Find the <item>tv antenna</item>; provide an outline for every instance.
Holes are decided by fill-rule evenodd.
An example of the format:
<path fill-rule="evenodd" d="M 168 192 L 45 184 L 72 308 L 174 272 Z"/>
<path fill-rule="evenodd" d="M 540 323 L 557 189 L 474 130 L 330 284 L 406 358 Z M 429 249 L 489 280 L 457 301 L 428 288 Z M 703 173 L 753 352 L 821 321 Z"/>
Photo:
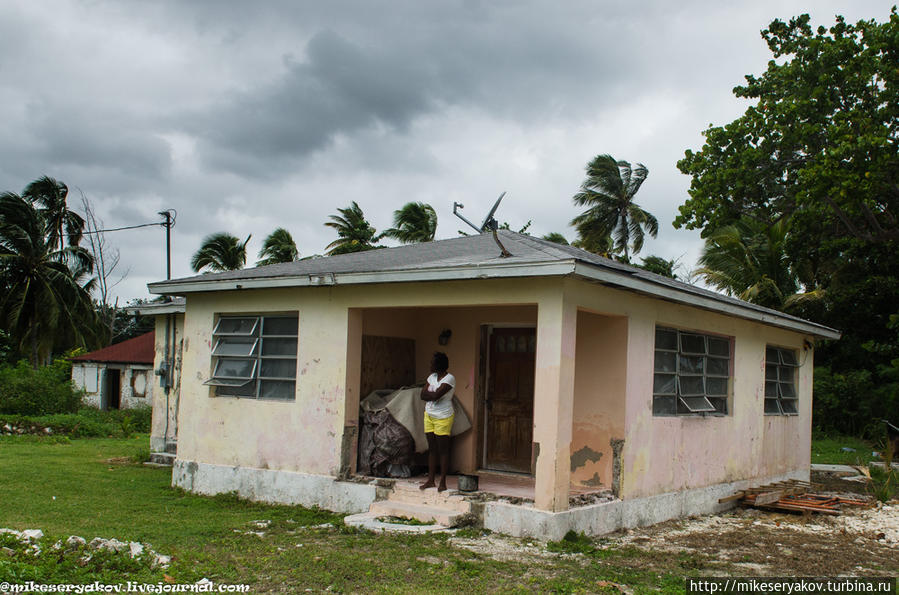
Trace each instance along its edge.
<path fill-rule="evenodd" d="M 501 193 L 488 213 L 480 227 L 477 226 L 465 217 L 458 211 L 464 207 L 463 203 L 454 202 L 453 209 L 453 214 L 462 220 L 480 234 L 486 232 L 491 232 L 495 241 L 501 250 L 501 257 L 505 258 L 513 255 L 502 245 L 497 235 L 498 224 L 494 216 L 506 192 Z"/>

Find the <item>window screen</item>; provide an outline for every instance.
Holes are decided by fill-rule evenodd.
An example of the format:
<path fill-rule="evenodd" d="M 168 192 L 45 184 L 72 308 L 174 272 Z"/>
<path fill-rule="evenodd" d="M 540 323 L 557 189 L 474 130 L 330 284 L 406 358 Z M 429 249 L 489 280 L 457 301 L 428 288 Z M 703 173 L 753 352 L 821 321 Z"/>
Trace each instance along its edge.
<path fill-rule="evenodd" d="M 293 315 L 237 316 L 221 316 L 213 331 L 212 376 L 205 384 L 215 386 L 217 395 L 282 400 L 294 400 L 296 387 L 296 362 L 298 331 L 298 316 Z"/>
<path fill-rule="evenodd" d="M 765 403 L 764 408 L 765 414 L 776 415 L 789 415 L 798 414 L 798 396 L 796 391 L 795 374 L 798 365 L 795 351 L 776 347 L 768 346 L 766 350 L 765 371 Z"/>
<path fill-rule="evenodd" d="M 727 401 L 731 364 L 731 342 L 729 338 L 714 336 L 662 327 L 656 327 L 653 390 L 653 415 L 685 415 L 705 413 L 727 414 Z"/>

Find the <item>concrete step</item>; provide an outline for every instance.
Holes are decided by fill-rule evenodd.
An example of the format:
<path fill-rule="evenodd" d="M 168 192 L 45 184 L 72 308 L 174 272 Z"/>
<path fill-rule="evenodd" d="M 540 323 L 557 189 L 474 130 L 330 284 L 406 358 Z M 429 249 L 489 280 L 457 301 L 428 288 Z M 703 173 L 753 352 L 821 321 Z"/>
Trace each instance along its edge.
<path fill-rule="evenodd" d="M 414 504 L 385 500 L 372 502 L 369 513 L 377 517 L 401 517 L 415 519 L 427 523 L 431 523 L 449 527 L 455 526 L 464 513 L 454 510 L 418 504 Z"/>
<path fill-rule="evenodd" d="M 428 506 L 447 509 L 464 514 L 470 512 L 471 508 L 470 502 L 456 492 L 447 491 L 439 492 L 433 487 L 426 490 L 419 490 L 418 483 L 410 484 L 397 482 L 387 500 L 394 502 Z"/>
<path fill-rule="evenodd" d="M 167 441 L 165 447 L 165 452 L 169 454 L 177 454 L 177 441 Z"/>
<path fill-rule="evenodd" d="M 175 454 L 167 453 L 154 452 L 150 454 L 150 462 L 156 464 L 170 466 L 172 466 L 176 456 Z"/>
<path fill-rule="evenodd" d="M 377 532 L 418 533 L 416 534 L 445 531 L 450 528 L 439 524 L 421 525 L 410 525 L 398 523 L 389 523 L 378 520 L 380 515 L 367 512 L 346 516 L 344 519 L 345 525 L 353 527 L 357 527 Z"/>

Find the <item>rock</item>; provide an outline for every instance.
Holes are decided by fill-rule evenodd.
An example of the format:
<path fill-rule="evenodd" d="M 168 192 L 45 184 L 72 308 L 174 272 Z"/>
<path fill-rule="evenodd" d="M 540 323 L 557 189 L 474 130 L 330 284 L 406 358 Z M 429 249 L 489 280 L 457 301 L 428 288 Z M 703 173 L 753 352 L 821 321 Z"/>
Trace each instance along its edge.
<path fill-rule="evenodd" d="M 129 549 L 129 545 L 126 543 L 113 538 L 107 541 L 105 549 L 118 553 L 124 552 Z"/>
<path fill-rule="evenodd" d="M 45 429 L 44 427 L 44 433 L 50 435 L 54 432 L 53 431 L 50 427 L 46 427 Z"/>
<path fill-rule="evenodd" d="M 144 550 L 144 546 L 140 543 L 136 542 L 129 542 L 129 549 L 130 557 L 133 558 L 137 557 L 143 554 Z"/>
<path fill-rule="evenodd" d="M 8 423 L 3 426 L 3 430 L 6 432 L 12 432 L 13 429 Z"/>
<path fill-rule="evenodd" d="M 0 534 L 10 534 L 17 538 L 20 538 L 21 534 L 21 532 L 14 530 L 6 528 L 0 528 Z"/>
<path fill-rule="evenodd" d="M 171 561 L 171 557 L 155 553 L 154 554 L 154 558 L 151 566 L 155 568 L 158 567 L 167 568 Z"/>
<path fill-rule="evenodd" d="M 104 547 L 108 540 L 104 539 L 100 537 L 96 537 L 90 542 L 89 546 L 91 549 L 98 550 Z"/>
<path fill-rule="evenodd" d="M 33 529 L 31 530 L 26 530 L 21 532 L 20 537 L 22 540 L 29 541 L 33 541 L 40 540 L 44 535 L 42 531 L 38 529 Z"/>
<path fill-rule="evenodd" d="M 86 541 L 83 537 L 73 535 L 69 537 L 66 541 L 66 545 L 68 548 L 75 549 L 86 545 Z"/>
<path fill-rule="evenodd" d="M 256 527 L 260 529 L 264 529 L 268 528 L 271 524 L 272 520 L 255 520 L 257 521 L 252 521 L 252 522 L 255 526 Z"/>

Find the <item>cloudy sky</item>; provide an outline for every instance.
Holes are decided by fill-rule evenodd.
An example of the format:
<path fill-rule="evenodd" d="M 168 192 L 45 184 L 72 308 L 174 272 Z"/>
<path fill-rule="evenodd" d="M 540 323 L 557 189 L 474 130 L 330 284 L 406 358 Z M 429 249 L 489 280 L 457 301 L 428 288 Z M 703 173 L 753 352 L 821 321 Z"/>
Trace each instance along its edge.
<path fill-rule="evenodd" d="M 335 234 L 322 223 L 355 199 L 378 230 L 391 226 L 392 212 L 408 201 L 427 201 L 439 212 L 438 238 L 456 237 L 465 226 L 451 214 L 454 200 L 463 203 L 466 217 L 479 221 L 499 194 L 508 191 L 497 217 L 516 229 L 531 219 L 535 236 L 555 231 L 574 237 L 568 223 L 578 212 L 571 202 L 592 156 L 602 153 L 648 166 L 649 176 L 636 201 L 660 219 L 659 238 L 647 242 L 642 253 L 680 259 L 686 271 L 693 267 L 700 245 L 697 233 L 674 229 L 671 223 L 690 183 L 675 167 L 686 148 L 700 148 L 704 128 L 734 120 L 747 106 L 730 92 L 746 73 L 762 73 L 770 55 L 758 32 L 772 20 L 810 12 L 813 24 L 832 24 L 834 14 L 885 21 L 893 1 L 870 1 L 636 2 L 419 0 L 385 2 L 203 1 L 8 0 L 0 4 L 0 190 L 19 192 L 30 181 L 46 174 L 68 183 L 76 210 L 83 192 L 108 228 L 158 221 L 160 210 L 172 208 L 178 213 L 173 235 L 173 277 L 190 275 L 189 260 L 206 234 L 222 230 L 250 240 L 250 264 L 267 234 L 280 225 L 291 231 L 303 256 L 322 253 Z M 129 274 L 115 289 L 122 300 L 147 296 L 146 283 L 165 277 L 164 231 L 152 227 L 107 234 L 107 242 L 121 251 L 120 272 Z"/>

